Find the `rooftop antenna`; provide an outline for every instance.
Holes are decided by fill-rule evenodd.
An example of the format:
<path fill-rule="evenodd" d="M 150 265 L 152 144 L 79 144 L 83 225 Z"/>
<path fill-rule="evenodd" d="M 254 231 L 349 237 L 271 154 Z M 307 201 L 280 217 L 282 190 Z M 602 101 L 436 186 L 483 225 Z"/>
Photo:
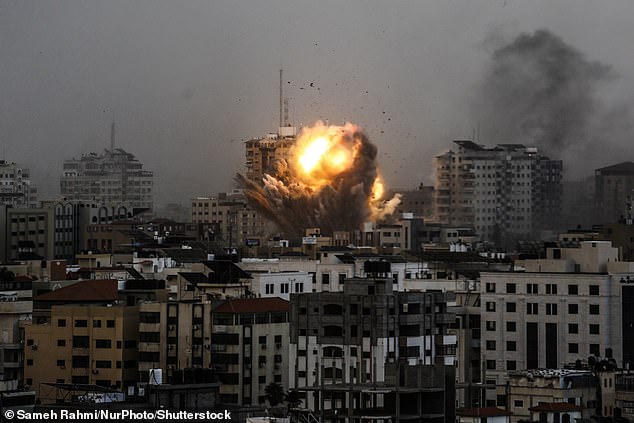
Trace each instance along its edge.
<path fill-rule="evenodd" d="M 110 143 L 110 148 L 111 154 L 114 154 L 115 144 L 115 117 L 113 112 L 112 122 L 111 124 Z"/>
<path fill-rule="evenodd" d="M 280 66 L 279 75 L 279 127 L 283 127 L 283 70 Z"/>

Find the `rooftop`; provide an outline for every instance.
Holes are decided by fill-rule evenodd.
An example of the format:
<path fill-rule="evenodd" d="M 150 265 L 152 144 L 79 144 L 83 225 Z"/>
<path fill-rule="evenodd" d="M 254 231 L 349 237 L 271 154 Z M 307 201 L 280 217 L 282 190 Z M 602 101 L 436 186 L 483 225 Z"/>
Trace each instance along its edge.
<path fill-rule="evenodd" d="M 617 164 L 597 169 L 596 172 L 607 173 L 634 173 L 634 162 L 628 161 Z"/>
<path fill-rule="evenodd" d="M 228 300 L 223 303 L 214 309 L 213 312 L 218 313 L 242 313 L 265 312 L 274 312 L 279 311 L 286 312 L 290 310 L 289 302 L 278 297 L 273 297 L 269 298 L 263 298 L 241 299 Z"/>
<path fill-rule="evenodd" d="M 508 416 L 512 414 L 510 411 L 505 410 L 495 407 L 486 407 L 484 408 L 476 408 L 460 410 L 456 411 L 458 416 L 467 417 L 489 417 L 504 416 Z"/>
<path fill-rule="evenodd" d="M 529 408 L 529 411 L 540 412 L 552 412 L 557 413 L 564 412 L 577 411 L 581 411 L 582 409 L 580 406 L 573 404 L 561 402 L 554 402 L 552 403 L 542 403 L 536 406 Z"/>
<path fill-rule="evenodd" d="M 106 279 L 104 280 L 89 280 L 81 281 L 35 297 L 33 301 L 52 302 L 71 302 L 75 303 L 82 302 L 106 302 L 118 300 L 118 281 L 113 279 Z"/>

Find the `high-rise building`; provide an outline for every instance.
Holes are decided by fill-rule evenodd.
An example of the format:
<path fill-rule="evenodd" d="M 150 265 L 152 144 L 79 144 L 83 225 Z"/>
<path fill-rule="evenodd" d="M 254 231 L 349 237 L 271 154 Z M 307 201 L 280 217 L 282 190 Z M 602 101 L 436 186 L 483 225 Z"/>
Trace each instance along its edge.
<path fill-rule="evenodd" d="M 0 204 L 9 205 L 13 207 L 35 207 L 37 203 L 37 190 L 34 184 L 32 184 L 29 178 L 29 170 L 15 163 L 4 160 L 0 160 Z"/>
<path fill-rule="evenodd" d="M 595 202 L 597 209 L 597 217 L 600 223 L 614 223 L 629 220 L 630 224 L 633 217 L 632 210 L 632 204 L 634 200 L 634 162 L 625 162 L 598 169 L 595 172 Z"/>
<path fill-rule="evenodd" d="M 107 150 L 101 155 L 94 153 L 87 154 L 78 159 L 64 160 L 63 171 L 60 181 L 61 195 L 68 200 L 78 200 L 103 204 L 116 204 L 125 203 L 134 208 L 142 208 L 153 209 L 153 172 L 143 169 L 143 164 L 131 154 L 120 148 Z"/>
<path fill-rule="evenodd" d="M 321 416 L 321 421 L 353 422 L 368 419 L 375 421 L 401 421 L 406 418 L 421 422 L 433 421 L 446 422 L 453 421 L 455 406 L 454 365 L 456 350 L 456 337 L 447 333 L 448 325 L 455 322 L 455 315 L 447 312 L 447 302 L 453 299 L 452 294 L 437 292 L 394 292 L 392 278 L 346 278 L 342 292 L 323 292 L 291 294 L 290 365 L 290 389 L 298 392 L 304 407 Z M 384 272 L 385 263 L 368 261 L 368 271 Z"/>
<path fill-rule="evenodd" d="M 290 126 L 283 126 L 279 128 L 278 133 L 269 133 L 266 137 L 252 139 L 245 142 L 246 156 L 246 178 L 261 185 L 264 174 L 268 174 L 272 173 L 278 160 L 287 158 L 290 150 L 296 140 L 296 127 Z"/>
<path fill-rule="evenodd" d="M 534 234 L 543 229 L 555 229 L 559 226 L 557 219 L 561 211 L 561 196 L 562 160 L 552 160 L 540 154 L 537 148 L 516 144 L 502 144 L 492 148 L 488 148 L 470 141 L 454 141 L 457 149 L 435 157 L 435 218 L 441 222 L 452 225 L 465 225 L 474 227 L 485 239 L 500 242 L 510 238 Z"/>

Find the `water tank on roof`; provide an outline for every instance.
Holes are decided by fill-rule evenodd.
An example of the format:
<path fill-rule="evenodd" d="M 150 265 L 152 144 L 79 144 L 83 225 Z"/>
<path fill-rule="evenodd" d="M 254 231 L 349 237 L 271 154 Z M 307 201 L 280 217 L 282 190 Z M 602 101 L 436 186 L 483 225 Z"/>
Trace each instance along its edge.
<path fill-rule="evenodd" d="M 149 369 L 149 384 L 152 385 L 161 385 L 162 383 L 162 369 L 158 368 L 159 369 Z"/>

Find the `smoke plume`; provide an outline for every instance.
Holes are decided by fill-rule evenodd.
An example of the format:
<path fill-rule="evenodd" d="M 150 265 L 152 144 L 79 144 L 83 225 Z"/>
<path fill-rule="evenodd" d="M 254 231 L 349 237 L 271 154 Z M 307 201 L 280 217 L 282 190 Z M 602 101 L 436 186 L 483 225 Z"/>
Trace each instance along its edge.
<path fill-rule="evenodd" d="M 399 196 L 386 202 L 382 202 L 383 189 L 376 161 L 377 149 L 359 127 L 350 123 L 343 126 L 327 126 L 318 121 L 313 127 L 304 128 L 286 159 L 280 159 L 270 174 L 265 174 L 262 181 L 252 181 L 238 173 L 237 179 L 250 203 L 276 224 L 282 232 L 292 235 L 301 235 L 306 228 L 319 227 L 323 233 L 330 233 L 334 230 L 357 230 L 363 222 L 382 219 L 393 212 L 399 201 Z"/>
<path fill-rule="evenodd" d="M 629 107 L 606 105 L 600 93 L 617 77 L 611 67 L 602 63 L 588 59 L 578 50 L 547 30 L 539 30 L 533 33 L 521 33 L 513 41 L 494 50 L 491 62 L 475 104 L 474 113 L 480 123 L 486 143 L 520 143 L 539 147 L 554 158 L 564 159 L 566 168 L 570 165 L 578 171 L 585 165 L 587 157 L 600 150 L 596 146 L 606 142 L 623 146 L 621 135 L 604 131 L 607 121 L 612 128 L 623 127 L 623 123 L 613 121 L 631 115 Z"/>

